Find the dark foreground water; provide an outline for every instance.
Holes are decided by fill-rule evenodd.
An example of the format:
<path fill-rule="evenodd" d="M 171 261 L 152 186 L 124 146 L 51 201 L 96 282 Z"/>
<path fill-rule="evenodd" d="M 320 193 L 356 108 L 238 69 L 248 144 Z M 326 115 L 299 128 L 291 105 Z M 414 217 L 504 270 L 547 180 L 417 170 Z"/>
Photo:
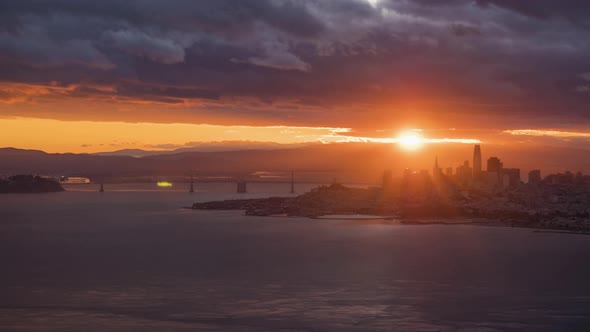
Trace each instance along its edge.
<path fill-rule="evenodd" d="M 494 227 L 452 226 L 357 225 L 348 221 L 245 217 L 238 212 L 216 212 L 183 210 L 178 207 L 197 201 L 235 197 L 233 185 L 206 184 L 191 196 L 183 190 L 153 191 L 151 186 L 112 186 L 102 195 L 89 186 L 72 189 L 93 191 L 30 195 L 0 195 L 0 331 L 523 331 L 590 331 L 590 236 L 534 233 L 530 230 Z M 251 197 L 285 193 L 285 185 L 251 185 Z"/>

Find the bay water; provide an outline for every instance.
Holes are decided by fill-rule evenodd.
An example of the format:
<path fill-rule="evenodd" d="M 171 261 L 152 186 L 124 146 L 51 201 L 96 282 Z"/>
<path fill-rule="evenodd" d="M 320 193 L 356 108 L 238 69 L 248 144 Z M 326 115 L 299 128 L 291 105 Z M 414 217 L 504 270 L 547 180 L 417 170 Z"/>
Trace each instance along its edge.
<path fill-rule="evenodd" d="M 99 193 L 96 185 L 71 185 L 62 193 L 0 196 L 0 331 L 524 331 L 590 331 L 590 236 L 534 232 L 530 229 L 460 225 L 433 225 L 421 226 L 313 219 L 245 216 L 239 211 L 195 211 L 183 208 L 193 203 L 219 199 L 288 196 L 289 184 L 248 184 L 249 194 L 235 194 L 235 183 L 198 183 L 195 193 L 189 195 L 187 183 L 163 189 L 152 184 L 106 185 L 104 193 Z M 299 193 L 311 189 L 315 185 L 297 185 Z"/>

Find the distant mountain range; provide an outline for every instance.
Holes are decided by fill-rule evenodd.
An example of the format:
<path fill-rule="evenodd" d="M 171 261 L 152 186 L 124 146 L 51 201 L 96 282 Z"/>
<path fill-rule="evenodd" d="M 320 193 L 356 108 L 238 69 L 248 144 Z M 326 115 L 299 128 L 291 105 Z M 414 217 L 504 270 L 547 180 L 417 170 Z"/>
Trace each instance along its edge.
<path fill-rule="evenodd" d="M 133 149 L 124 149 L 120 150 L 112 151 L 108 152 L 104 152 L 92 153 L 93 155 L 104 156 L 127 156 L 132 157 L 139 158 L 152 155 L 167 154 L 171 154 L 176 152 L 172 151 L 155 151 L 151 150 Z"/>
<path fill-rule="evenodd" d="M 24 150 L 12 148 L 0 148 L 0 174 L 19 174 L 23 173 L 44 174 L 58 176 L 83 176 L 92 178 L 103 177 L 178 176 L 193 174 L 197 176 L 243 176 L 261 171 L 288 172 L 295 170 L 300 178 L 303 174 L 320 173 L 326 180 L 341 176 L 345 173 L 359 181 L 366 178 L 377 179 L 391 158 L 386 152 L 391 146 L 364 144 L 334 144 L 274 149 L 198 152 L 181 152 L 177 151 L 158 154 L 143 150 L 124 150 L 103 154 L 57 154 L 34 150 Z"/>
<path fill-rule="evenodd" d="M 166 155 L 187 152 L 215 152 L 232 151 L 255 150 L 266 150 L 289 149 L 299 148 L 312 145 L 317 145 L 318 143 L 284 144 L 269 142 L 246 142 L 223 141 L 221 142 L 213 142 L 193 143 L 187 146 L 178 148 L 171 150 L 154 150 L 132 149 L 125 149 L 107 152 L 92 153 L 95 155 L 106 156 L 121 156 L 142 157 L 156 155 Z"/>
<path fill-rule="evenodd" d="M 431 170 L 437 155 L 441 167 L 456 167 L 467 161 L 471 163 L 474 146 L 466 144 L 429 144 L 419 151 L 413 152 L 402 151 L 393 145 L 366 143 L 342 143 L 337 144 L 316 144 L 299 147 L 289 146 L 285 148 L 267 146 L 263 149 L 224 151 L 186 151 L 182 149 L 156 154 L 152 151 L 140 150 L 125 150 L 98 154 L 46 153 L 42 151 L 10 148 L 0 148 L 0 174 L 40 174 L 58 176 L 83 176 L 96 179 L 100 177 L 117 178 L 131 178 L 155 176 L 186 176 L 192 174 L 196 176 L 245 176 L 256 172 L 265 171 L 289 173 L 293 169 L 299 179 L 310 179 L 328 182 L 334 177 L 346 181 L 352 180 L 378 184 L 382 171 L 391 169 L 394 175 L 401 176 L 404 168 Z M 550 149 L 531 149 L 524 145 L 482 145 L 483 162 L 493 155 L 501 158 L 506 168 L 521 168 L 521 178 L 525 179 L 529 170 L 539 168 L 543 175 L 553 172 L 569 170 L 590 173 L 590 154 L 585 150 L 568 148 Z"/>

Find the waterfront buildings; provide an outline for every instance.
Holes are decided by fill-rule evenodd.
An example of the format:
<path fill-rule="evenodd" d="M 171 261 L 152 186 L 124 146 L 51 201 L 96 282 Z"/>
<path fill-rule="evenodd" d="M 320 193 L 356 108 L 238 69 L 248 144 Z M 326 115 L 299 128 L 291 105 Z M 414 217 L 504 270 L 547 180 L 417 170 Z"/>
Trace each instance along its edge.
<path fill-rule="evenodd" d="M 475 145 L 473 156 L 473 167 L 470 167 L 469 161 L 465 160 L 462 165 L 458 166 L 454 173 L 452 167 L 445 168 L 445 172 L 440 165 L 438 155 L 435 159 L 434 165 L 432 169 L 432 180 L 439 183 L 441 179 L 449 180 L 461 189 L 466 189 L 475 188 L 483 190 L 498 190 L 509 187 L 517 187 L 521 182 L 520 174 L 521 170 L 518 168 L 504 168 L 503 162 L 497 157 L 491 157 L 487 159 L 487 166 L 486 170 L 482 170 L 482 155 L 480 145 Z M 404 178 L 406 181 L 417 174 L 407 169 L 404 174 Z M 540 178 L 540 171 L 537 177 Z"/>
<path fill-rule="evenodd" d="M 519 184 L 520 178 L 520 169 L 511 168 L 509 169 L 504 169 L 504 165 L 498 157 L 490 157 L 487 161 L 487 167 L 486 171 L 485 182 L 486 186 L 493 188 L 503 188 L 507 186 L 515 186 Z"/>

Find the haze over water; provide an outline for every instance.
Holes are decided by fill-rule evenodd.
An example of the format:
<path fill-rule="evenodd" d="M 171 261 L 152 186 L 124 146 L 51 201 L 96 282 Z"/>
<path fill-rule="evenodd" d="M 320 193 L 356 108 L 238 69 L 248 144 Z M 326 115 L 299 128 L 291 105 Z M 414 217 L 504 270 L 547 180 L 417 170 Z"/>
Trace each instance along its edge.
<path fill-rule="evenodd" d="M 586 331 L 590 323 L 590 271 L 583 254 L 590 251 L 590 240 L 585 236 L 533 232 L 529 229 L 470 226 L 444 226 L 362 225 L 348 221 L 293 218 L 247 217 L 236 211 L 193 211 L 180 208 L 194 202 L 239 197 L 262 197 L 287 194 L 286 184 L 249 184 L 249 194 L 241 196 L 234 193 L 234 184 L 199 184 L 197 193 L 191 195 L 177 186 L 170 190 L 157 190 L 151 185 L 109 185 L 105 193 L 81 190 L 88 187 L 68 187 L 65 193 L 30 195 L 3 195 L 0 201 L 0 259 L 2 263 L 0 278 L 0 331 L 325 331 L 521 331 Z"/>

